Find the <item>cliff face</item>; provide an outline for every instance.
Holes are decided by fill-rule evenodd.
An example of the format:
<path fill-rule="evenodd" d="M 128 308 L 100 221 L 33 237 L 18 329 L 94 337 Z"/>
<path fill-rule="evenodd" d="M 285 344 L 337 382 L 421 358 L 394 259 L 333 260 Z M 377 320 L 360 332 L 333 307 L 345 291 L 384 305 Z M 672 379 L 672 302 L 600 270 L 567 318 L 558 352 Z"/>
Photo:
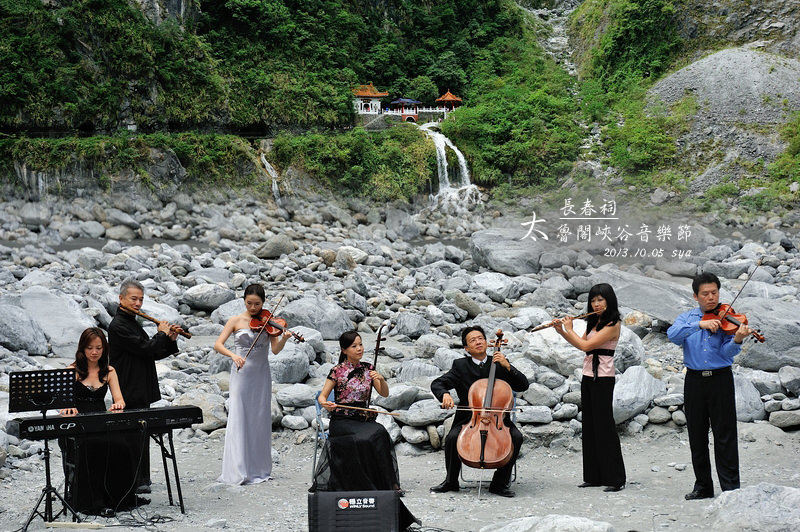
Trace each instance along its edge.
<path fill-rule="evenodd" d="M 756 41 L 765 41 L 763 50 L 788 57 L 796 57 L 800 55 L 800 2 L 785 0 L 682 0 L 676 12 L 680 36 L 688 40 L 696 40 L 708 46 L 717 46 L 721 43 L 744 45 Z"/>
<path fill-rule="evenodd" d="M 172 20 L 181 25 L 196 22 L 200 13 L 200 9 L 195 0 L 132 0 L 133 4 L 137 5 L 147 19 L 158 26 L 166 20 Z"/>
<path fill-rule="evenodd" d="M 657 79 L 647 95 L 651 103 L 650 113 L 658 106 L 675 118 L 679 112 L 682 127 L 677 129 L 677 156 L 674 171 L 683 176 L 689 193 L 699 197 L 720 184 L 730 186 L 746 177 L 761 179 L 768 175 L 768 167 L 787 147 L 779 132 L 782 126 L 800 110 L 800 63 L 796 59 L 800 54 L 800 3 L 781 0 L 663 0 L 658 13 L 670 13 L 666 19 L 679 38 L 671 65 L 660 65 L 668 73 L 642 72 Z M 626 16 L 635 11 L 634 6 L 656 6 L 656 0 L 585 0 L 572 19 L 570 38 L 575 48 L 574 59 L 581 75 L 590 75 L 595 65 L 597 51 L 620 31 Z M 687 65 L 675 71 L 677 64 Z M 755 192 L 739 191 L 745 195 Z"/>

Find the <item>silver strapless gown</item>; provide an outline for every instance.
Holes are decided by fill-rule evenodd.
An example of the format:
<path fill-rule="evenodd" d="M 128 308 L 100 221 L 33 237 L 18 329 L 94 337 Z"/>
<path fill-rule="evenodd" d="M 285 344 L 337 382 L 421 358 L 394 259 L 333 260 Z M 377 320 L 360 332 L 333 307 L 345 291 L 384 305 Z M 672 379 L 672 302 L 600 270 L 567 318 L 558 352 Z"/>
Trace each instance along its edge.
<path fill-rule="evenodd" d="M 271 447 L 271 377 L 268 356 L 270 352 L 270 337 L 263 333 L 251 351 L 244 366 L 238 372 L 232 363 L 229 390 L 229 408 L 223 459 L 222 472 L 218 481 L 230 484 L 250 484 L 262 482 L 269 479 L 272 471 Z M 248 329 L 240 329 L 234 333 L 235 351 L 242 358 L 252 344 L 256 334 Z"/>

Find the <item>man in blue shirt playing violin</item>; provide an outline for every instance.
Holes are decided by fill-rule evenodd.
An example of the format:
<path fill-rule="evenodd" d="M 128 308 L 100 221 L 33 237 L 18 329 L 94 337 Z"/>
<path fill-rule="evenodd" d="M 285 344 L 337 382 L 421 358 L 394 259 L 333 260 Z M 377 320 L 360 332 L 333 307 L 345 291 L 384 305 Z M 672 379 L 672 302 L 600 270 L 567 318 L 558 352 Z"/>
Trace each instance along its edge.
<path fill-rule="evenodd" d="M 683 347 L 686 374 L 684 388 L 684 405 L 693 467 L 696 479 L 693 490 L 684 496 L 686 500 L 712 498 L 714 494 L 709 451 L 708 431 L 710 425 L 714 438 L 714 455 L 720 486 L 723 491 L 740 488 L 734 379 L 731 367 L 734 357 L 740 352 L 742 343 L 753 331 L 743 322 L 732 335 L 724 333 L 720 319 L 709 319 L 705 315 L 718 307 L 720 282 L 716 275 L 706 272 L 695 277 L 692 283 L 694 298 L 700 307 L 681 314 L 667 331 L 668 340 Z"/>

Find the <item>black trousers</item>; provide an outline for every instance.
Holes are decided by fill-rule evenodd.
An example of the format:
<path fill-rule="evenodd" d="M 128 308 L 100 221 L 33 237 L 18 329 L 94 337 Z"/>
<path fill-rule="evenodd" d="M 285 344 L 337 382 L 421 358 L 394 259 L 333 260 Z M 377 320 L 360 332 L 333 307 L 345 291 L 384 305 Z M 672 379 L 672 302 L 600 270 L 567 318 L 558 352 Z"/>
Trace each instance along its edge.
<path fill-rule="evenodd" d="M 737 423 L 733 374 L 729 367 L 712 371 L 710 376 L 703 376 L 703 372 L 687 369 L 684 387 L 685 410 L 693 467 L 696 479 L 694 489 L 706 493 L 713 494 L 708 432 L 710 426 L 714 437 L 714 457 L 720 486 L 723 491 L 738 489 L 740 485 L 737 434 Z"/>
<path fill-rule="evenodd" d="M 504 423 L 509 429 L 514 449 L 512 458 L 507 464 L 496 470 L 491 481 L 490 488 L 502 489 L 509 485 L 514 466 L 518 456 L 524 439 L 522 434 L 510 420 L 506 418 Z M 457 451 L 457 440 L 462 428 L 466 423 L 458 425 L 454 424 L 445 439 L 445 462 L 447 471 L 446 482 L 453 484 L 458 484 L 462 463 Z"/>
<path fill-rule="evenodd" d="M 593 485 L 614 486 L 623 486 L 626 482 L 626 473 L 622 455 L 620 442 L 613 416 L 613 394 L 615 383 L 615 377 L 592 377 L 583 375 L 581 384 L 583 480 Z"/>

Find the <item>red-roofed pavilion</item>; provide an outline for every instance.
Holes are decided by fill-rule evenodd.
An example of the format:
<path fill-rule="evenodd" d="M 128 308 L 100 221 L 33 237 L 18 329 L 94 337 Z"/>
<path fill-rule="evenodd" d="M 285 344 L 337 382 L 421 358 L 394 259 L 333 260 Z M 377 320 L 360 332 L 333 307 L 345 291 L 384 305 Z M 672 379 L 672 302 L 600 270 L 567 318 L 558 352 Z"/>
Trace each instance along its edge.
<path fill-rule="evenodd" d="M 460 106 L 462 102 L 462 98 L 458 97 L 453 94 L 448 90 L 444 95 L 436 99 L 436 101 L 439 105 L 451 110 Z"/>

